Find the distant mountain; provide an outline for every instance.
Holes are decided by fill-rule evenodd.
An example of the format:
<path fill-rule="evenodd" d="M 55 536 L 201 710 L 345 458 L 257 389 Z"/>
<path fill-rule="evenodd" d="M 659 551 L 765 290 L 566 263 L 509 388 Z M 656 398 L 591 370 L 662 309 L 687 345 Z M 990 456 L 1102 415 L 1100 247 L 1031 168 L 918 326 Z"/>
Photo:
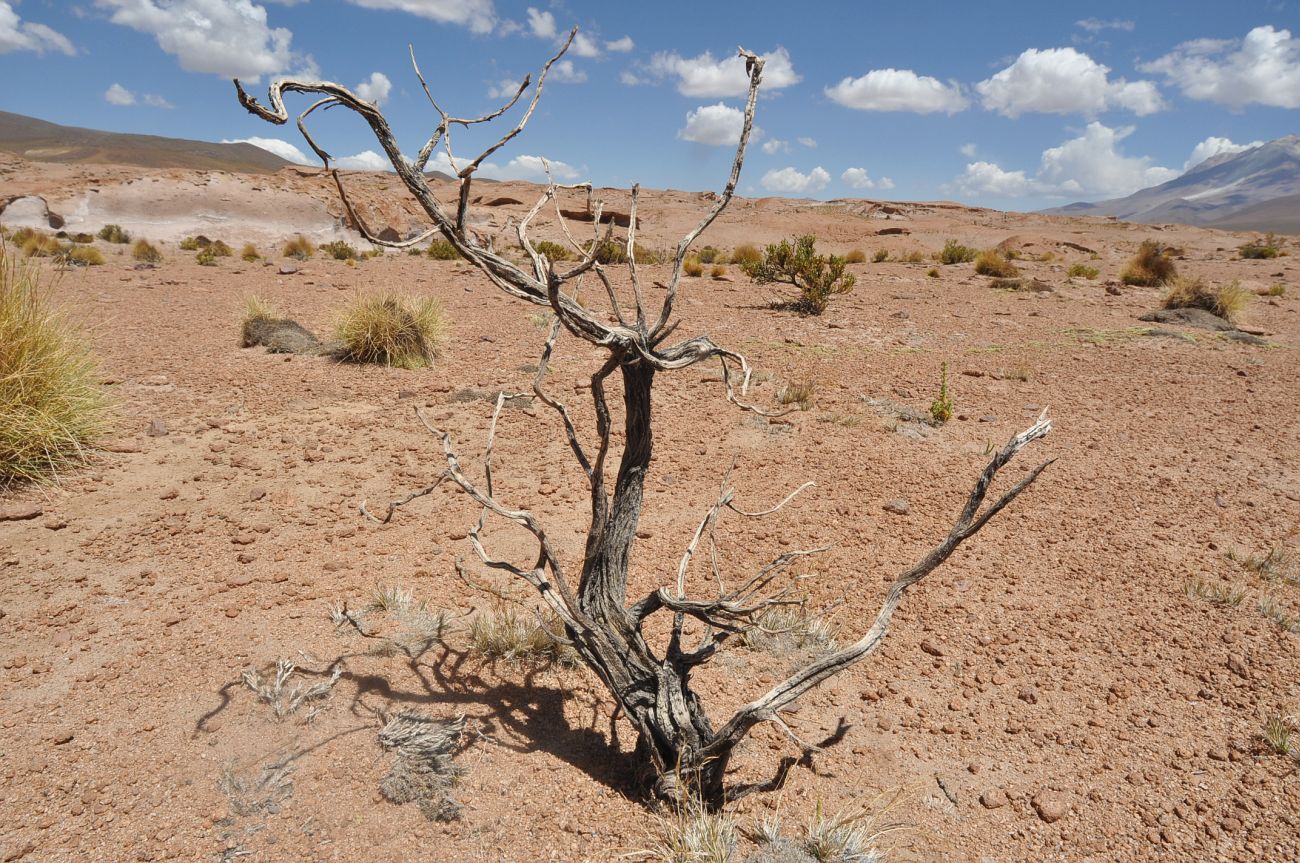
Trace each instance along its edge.
<path fill-rule="evenodd" d="M 1290 135 L 1242 152 L 1215 156 L 1193 167 L 1181 176 L 1160 185 L 1141 190 L 1124 198 L 1090 203 L 1081 202 L 1044 211 L 1053 215 L 1115 216 L 1124 220 L 1145 223 L 1180 223 L 1200 226 L 1287 233 L 1300 232 L 1300 217 L 1297 206 L 1300 201 L 1300 135 Z"/>
<path fill-rule="evenodd" d="M 250 143 L 226 144 L 134 134 L 115 133 L 60 125 L 27 116 L 0 111 L 0 151 L 10 152 L 29 160 L 70 163 L 135 165 L 150 168 L 174 168 L 252 173 L 268 173 L 293 164 Z"/>

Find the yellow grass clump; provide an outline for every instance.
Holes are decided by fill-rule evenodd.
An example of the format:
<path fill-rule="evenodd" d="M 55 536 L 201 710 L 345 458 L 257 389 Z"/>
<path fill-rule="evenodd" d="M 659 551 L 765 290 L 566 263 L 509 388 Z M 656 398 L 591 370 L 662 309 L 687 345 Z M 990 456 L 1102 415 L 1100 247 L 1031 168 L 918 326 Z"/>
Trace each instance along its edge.
<path fill-rule="evenodd" d="M 35 231 L 25 236 L 20 246 L 22 253 L 25 257 L 54 257 L 64 250 L 58 240 L 51 236 L 42 232 Z"/>
<path fill-rule="evenodd" d="M 336 327 L 336 336 L 341 344 L 338 355 L 343 360 L 361 363 L 373 363 L 408 369 L 422 368 L 430 365 L 439 352 L 445 336 L 446 323 L 442 306 L 433 298 L 415 298 L 392 292 L 359 294 L 340 314 Z"/>
<path fill-rule="evenodd" d="M 763 259 L 763 254 L 758 248 L 751 244 L 742 244 L 733 250 L 730 257 L 730 262 L 734 265 L 743 267 L 748 266 L 754 266 L 760 264 Z"/>
<path fill-rule="evenodd" d="M 846 263 L 852 264 L 863 263 L 866 261 L 866 255 L 864 251 L 860 249 L 852 249 L 846 254 L 845 259 Z"/>
<path fill-rule="evenodd" d="M 1140 286 L 1157 286 L 1167 284 L 1175 278 L 1176 274 L 1175 264 L 1164 247 L 1152 240 L 1147 240 L 1142 242 L 1136 255 L 1128 263 L 1121 274 L 1121 281 L 1126 284 Z"/>
<path fill-rule="evenodd" d="M 50 306 L 40 287 L 36 267 L 13 260 L 0 249 L 0 489 L 21 480 L 43 481 L 55 478 L 59 472 L 85 460 L 93 443 L 108 427 L 108 400 L 97 382 L 97 361 L 62 312 Z"/>
<path fill-rule="evenodd" d="M 1013 263 L 994 250 L 987 250 L 979 253 L 975 259 L 975 270 L 976 274 L 1003 278 L 1009 278 L 1018 274 L 1019 270 Z"/>
<path fill-rule="evenodd" d="M 686 258 L 683 263 L 683 270 L 686 276 L 695 278 L 703 275 L 704 266 L 697 258 Z"/>
<path fill-rule="evenodd" d="M 105 260 L 101 252 L 93 246 L 76 245 L 67 250 L 62 259 L 73 266 L 96 266 L 103 265 Z"/>
<path fill-rule="evenodd" d="M 245 243 L 240 254 L 241 259 L 247 262 L 252 262 L 259 259 L 260 255 L 255 245 L 251 243 Z"/>
<path fill-rule="evenodd" d="M 134 243 L 132 247 L 132 255 L 135 260 L 148 263 L 160 263 L 163 257 L 159 249 L 144 238 L 139 238 Z"/>
<path fill-rule="evenodd" d="M 1224 285 L 1212 285 L 1199 278 L 1179 277 L 1172 281 L 1162 301 L 1162 305 L 1164 309 L 1193 308 L 1203 309 L 1231 322 L 1236 320 L 1248 303 L 1249 294 L 1236 280 Z"/>
<path fill-rule="evenodd" d="M 304 235 L 300 234 L 286 243 L 282 252 L 283 256 L 305 261 L 313 256 L 316 250 L 315 246 Z"/>

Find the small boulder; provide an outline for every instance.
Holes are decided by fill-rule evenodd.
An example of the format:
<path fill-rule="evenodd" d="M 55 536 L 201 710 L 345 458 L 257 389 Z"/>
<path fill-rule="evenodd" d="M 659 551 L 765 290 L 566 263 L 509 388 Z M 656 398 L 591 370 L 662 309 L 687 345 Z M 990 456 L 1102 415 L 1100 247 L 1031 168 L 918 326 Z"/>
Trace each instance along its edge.
<path fill-rule="evenodd" d="M 884 510 L 893 514 L 902 515 L 907 515 L 910 511 L 910 503 L 905 499 L 900 498 L 887 501 L 883 506 Z"/>
<path fill-rule="evenodd" d="M 1042 821 L 1049 824 L 1060 820 L 1068 810 L 1068 806 L 1063 798 L 1055 792 L 1046 791 L 1036 794 L 1032 801 L 1033 807 Z"/>

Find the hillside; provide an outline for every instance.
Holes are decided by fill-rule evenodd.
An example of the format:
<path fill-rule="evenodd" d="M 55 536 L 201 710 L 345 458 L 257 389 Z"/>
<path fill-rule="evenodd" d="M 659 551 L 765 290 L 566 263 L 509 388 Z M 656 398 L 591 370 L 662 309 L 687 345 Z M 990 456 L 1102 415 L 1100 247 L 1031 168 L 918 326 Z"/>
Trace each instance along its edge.
<path fill-rule="evenodd" d="M 0 149 L 33 161 L 90 164 L 123 164 L 157 169 L 178 168 L 201 170 L 224 170 L 249 173 L 267 173 L 292 164 L 278 156 L 250 144 L 228 144 L 146 135 L 118 133 L 61 125 L 18 114 L 0 111 Z"/>

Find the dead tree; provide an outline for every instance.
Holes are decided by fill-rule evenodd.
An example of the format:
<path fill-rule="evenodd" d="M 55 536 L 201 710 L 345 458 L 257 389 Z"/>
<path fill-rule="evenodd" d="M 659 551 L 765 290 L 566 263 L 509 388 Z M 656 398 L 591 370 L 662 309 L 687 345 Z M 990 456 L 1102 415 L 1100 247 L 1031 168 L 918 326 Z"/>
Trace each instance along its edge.
<path fill-rule="evenodd" d="M 732 200 L 750 138 L 764 62 L 741 48 L 749 81 L 743 126 L 727 183 L 712 208 L 677 246 L 672 272 L 656 311 L 648 305 L 635 255 L 638 187 L 633 185 L 625 246 L 632 296 L 627 312 L 598 257 L 601 204 L 596 202 L 591 244 L 578 244 L 559 214 L 558 188 L 592 191 L 590 184 L 561 187 L 552 182 L 517 227 L 518 240 L 532 264 L 528 273 L 484 244 L 466 226 L 472 180 L 486 159 L 520 134 L 538 104 L 549 68 L 568 50 L 577 29 L 541 70 L 530 100 L 512 129 L 470 161 L 456 161 L 450 142 L 451 130 L 496 120 L 518 103 L 531 85 L 528 77 L 502 109 L 475 119 L 452 117 L 433 97 L 412 53 L 414 71 L 440 120 L 414 161 L 404 156 L 379 108 L 336 83 L 279 79 L 269 87 L 269 107 L 262 106 L 235 82 L 239 100 L 251 112 L 276 125 L 290 121 L 282 96 L 289 91 L 319 96 L 297 118 L 298 129 L 329 171 L 331 158 L 311 137 L 304 122 L 316 109 L 343 106 L 366 120 L 401 181 L 433 222 L 426 233 L 405 242 L 388 242 L 371 233 L 352 205 L 337 169 L 332 172 L 345 208 L 363 235 L 375 245 L 403 248 L 440 234 L 499 288 L 522 301 L 548 308 L 555 316 L 532 387 L 538 399 L 554 411 L 568 446 L 590 485 L 590 526 L 576 583 L 562 565 L 560 550 L 531 511 L 513 508 L 494 494 L 491 459 L 501 399 L 489 430 L 483 482 L 469 477 L 462 468 L 450 435 L 428 426 L 443 441 L 449 477 L 483 507 L 469 540 L 481 564 L 528 582 L 563 625 L 566 635 L 588 666 L 601 679 L 638 735 L 635 758 L 661 796 L 677 799 L 683 782 L 713 805 L 726 800 L 725 778 L 733 749 L 758 724 L 771 721 L 793 736 L 778 712 L 813 687 L 871 654 L 882 643 L 891 617 L 906 591 L 943 563 L 964 542 L 1036 480 L 1049 461 L 1034 468 L 985 508 L 984 501 L 995 476 L 1021 449 L 1050 431 L 1047 415 L 1009 441 L 983 469 L 949 534 L 892 584 L 871 627 L 853 644 L 809 663 L 715 728 L 691 683 L 691 674 L 734 636 L 752 626 L 764 610 L 791 600 L 776 581 L 793 561 L 816 550 L 785 552 L 735 587 L 708 599 L 686 594 L 687 569 L 725 510 L 752 518 L 775 513 L 799 491 L 763 512 L 747 512 L 734 505 L 732 489 L 725 486 L 686 546 L 674 583 L 633 599 L 627 596 L 628 576 L 652 451 L 652 390 L 657 376 L 713 360 L 720 364 L 724 396 L 740 410 L 758 410 L 742 401 L 751 371 L 745 358 L 702 335 L 674 342 L 674 309 L 688 249 Z M 595 418 L 595 442 L 583 442 L 566 406 L 545 389 L 546 371 L 561 330 L 607 351 L 607 360 L 590 376 Z M 537 557 L 526 567 L 491 556 L 480 538 L 488 514 L 519 525 L 536 538 Z M 565 235 L 581 259 L 565 268 L 535 250 L 528 227 L 551 201 Z M 438 147 L 444 148 L 460 184 L 455 213 L 446 212 L 428 183 L 423 169 Z M 613 320 L 578 303 L 565 291 L 589 274 L 603 286 Z M 607 395 L 607 380 L 615 374 L 621 379 L 623 443 L 610 488 L 612 428 L 618 418 Z M 646 622 L 659 612 L 672 616 L 668 642 L 656 649 L 645 635 Z M 388 511 L 429 491 L 432 486 L 391 505 Z"/>

